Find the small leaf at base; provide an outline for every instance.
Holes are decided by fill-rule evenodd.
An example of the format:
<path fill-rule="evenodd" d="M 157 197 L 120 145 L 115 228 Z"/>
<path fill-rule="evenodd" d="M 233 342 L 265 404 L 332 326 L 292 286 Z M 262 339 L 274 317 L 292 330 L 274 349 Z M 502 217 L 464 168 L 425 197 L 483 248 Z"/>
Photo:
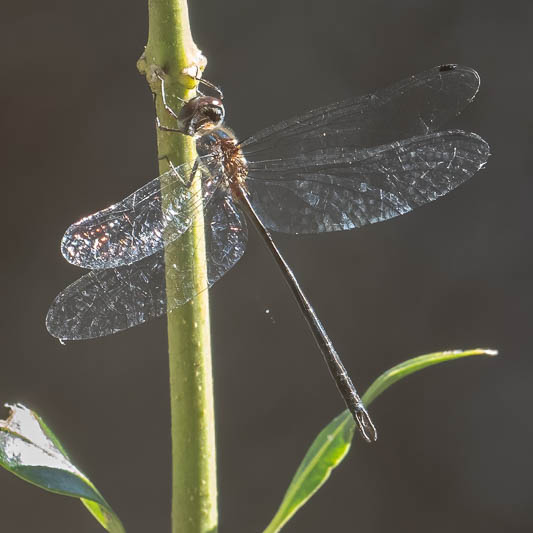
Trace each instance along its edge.
<path fill-rule="evenodd" d="M 6 420 L 0 420 L 0 465 L 26 481 L 52 492 L 73 497 L 78 497 L 100 524 L 111 533 L 125 533 L 123 525 L 91 481 L 71 463 L 66 451 L 53 433 L 37 414 L 20 404 L 7 406 L 11 412 Z"/>

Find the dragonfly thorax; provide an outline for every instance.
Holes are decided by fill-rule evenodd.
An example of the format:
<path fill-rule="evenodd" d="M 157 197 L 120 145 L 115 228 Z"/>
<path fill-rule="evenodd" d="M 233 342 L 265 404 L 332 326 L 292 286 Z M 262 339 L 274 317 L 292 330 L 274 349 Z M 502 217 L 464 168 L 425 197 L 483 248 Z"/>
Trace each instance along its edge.
<path fill-rule="evenodd" d="M 248 173 L 248 165 L 240 147 L 239 143 L 231 130 L 225 127 L 215 129 L 197 139 L 197 150 L 199 155 L 210 154 L 223 167 L 224 181 L 226 187 L 230 189 L 234 195 L 239 196 L 239 186 L 245 186 L 245 180 Z"/>
<path fill-rule="evenodd" d="M 220 126 L 224 120 L 225 112 L 223 104 L 221 100 L 217 98 L 209 96 L 200 96 L 192 99 L 183 105 L 178 115 L 178 127 L 184 134 L 195 137 L 200 136 Z"/>

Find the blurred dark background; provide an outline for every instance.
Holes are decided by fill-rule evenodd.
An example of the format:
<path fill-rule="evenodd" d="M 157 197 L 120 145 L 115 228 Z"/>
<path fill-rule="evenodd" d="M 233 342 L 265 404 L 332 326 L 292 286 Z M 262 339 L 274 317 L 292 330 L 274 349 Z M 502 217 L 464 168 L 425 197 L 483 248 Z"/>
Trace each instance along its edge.
<path fill-rule="evenodd" d="M 483 2 L 458 0 L 382 2 L 369 0 L 257 2 L 196 0 L 190 6 L 194 38 L 210 61 L 205 77 L 223 86 L 229 123 L 242 138 L 263 127 L 313 107 L 382 87 L 435 65 L 452 62 L 476 67 L 483 79 L 479 96 L 452 126 L 480 133 L 491 145 L 493 154 L 486 169 L 447 197 L 400 219 L 354 231 L 317 236 L 277 238 L 361 390 L 385 369 L 409 357 L 446 348 L 495 347 L 502 353 L 498 359 L 469 359 L 430 369 L 394 386 L 371 407 L 381 438 L 371 447 L 356 439 L 348 457 L 321 491 L 287 526 L 287 532 L 322 531 L 329 527 L 348 531 L 520 532 L 533 531 L 531 383 L 533 248 L 531 239 L 532 153 L 531 1 Z M 3 207 L 1 211 L 3 285 L 1 401 L 20 401 L 37 410 L 57 433 L 81 469 L 89 475 L 123 519 L 129 533 L 169 531 L 170 485 L 168 378 L 165 319 L 105 339 L 61 345 L 45 330 L 44 319 L 50 301 L 81 272 L 61 259 L 58 242 L 68 223 L 118 200 L 157 174 L 152 99 L 135 66 L 147 37 L 147 2 L 51 2 L 10 2 L 3 6 L 0 101 L 2 112 Z M 291 296 L 258 237 L 252 231 L 246 256 L 211 291 L 219 477 L 221 531 L 261 531 L 272 516 L 302 456 L 315 435 L 343 406 Z M 48 494 L 0 470 L 2 531 L 34 531 L 95 532 L 101 529 L 77 501 Z"/>

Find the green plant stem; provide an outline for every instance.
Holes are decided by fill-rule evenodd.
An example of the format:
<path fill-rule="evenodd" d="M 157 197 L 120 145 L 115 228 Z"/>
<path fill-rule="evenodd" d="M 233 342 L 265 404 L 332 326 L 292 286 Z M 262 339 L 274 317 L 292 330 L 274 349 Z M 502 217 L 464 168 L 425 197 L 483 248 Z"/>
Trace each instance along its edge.
<path fill-rule="evenodd" d="M 193 300 L 168 313 L 168 324 L 172 449 L 172 533 L 206 533 L 217 529 L 217 497 L 213 391 L 209 323 L 208 293 L 205 289 Z M 192 40 L 186 0 L 149 0 L 149 35 L 146 49 L 138 64 L 139 71 L 145 74 L 153 92 L 157 94 L 156 109 L 162 123 L 175 128 L 175 123 L 164 109 L 160 95 L 160 82 L 154 73 L 163 71 L 168 101 L 173 109 L 178 110 L 181 104 L 179 98 L 187 100 L 195 94 L 196 82 L 187 72 L 194 76 L 197 68 L 204 69 L 206 61 Z M 206 286 L 206 265 L 203 217 L 201 212 L 193 216 L 192 228 L 176 241 L 167 245 L 165 252 L 165 265 L 179 264 L 181 272 L 189 272 L 190 279 L 180 279 L 181 284 L 196 284 L 198 288 Z M 194 139 L 178 133 L 157 131 L 161 174 L 169 169 L 167 158 L 176 166 L 196 158 Z M 167 299 L 170 303 L 181 289 L 171 275 L 171 269 L 167 268 Z M 199 180 L 194 180 L 191 193 L 200 185 Z M 169 200 L 162 197 L 163 205 Z"/>

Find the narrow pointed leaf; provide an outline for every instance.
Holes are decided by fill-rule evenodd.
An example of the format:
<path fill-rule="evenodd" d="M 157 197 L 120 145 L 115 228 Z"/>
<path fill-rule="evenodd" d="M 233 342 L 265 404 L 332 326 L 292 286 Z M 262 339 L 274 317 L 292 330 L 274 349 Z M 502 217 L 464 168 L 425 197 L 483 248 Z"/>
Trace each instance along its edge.
<path fill-rule="evenodd" d="M 466 351 L 458 350 L 453 350 L 440 352 L 424 355 L 410 359 L 393 367 L 378 377 L 367 390 L 362 398 L 365 405 L 369 405 L 375 399 L 385 390 L 400 379 L 404 378 L 413 373 L 433 365 L 453 360 L 470 356 L 479 355 L 496 356 L 498 351 L 490 349 L 475 349 Z"/>
<path fill-rule="evenodd" d="M 315 439 L 302 461 L 289 486 L 282 502 L 275 516 L 263 533 L 277 533 L 287 522 L 311 497 L 328 479 L 333 469 L 339 465 L 349 451 L 355 428 L 355 423 L 349 411 L 345 410 L 328 424 Z M 363 402 L 367 406 L 385 390 L 397 381 L 411 374 L 429 366 L 456 359 L 476 355 L 497 355 L 497 351 L 486 349 L 475 349 L 466 351 L 457 350 L 440 352 L 424 355 L 410 359 L 393 367 L 377 378 L 362 397 Z"/>
<path fill-rule="evenodd" d="M 46 490 L 60 494 L 79 498 L 101 525 L 111 533 L 125 533 L 122 524 L 103 497 L 89 479 L 72 464 L 65 450 L 57 438 L 44 422 L 37 414 L 20 404 L 7 406 L 10 410 L 10 416 L 5 420 L 0 420 L 0 465 L 19 477 Z"/>

